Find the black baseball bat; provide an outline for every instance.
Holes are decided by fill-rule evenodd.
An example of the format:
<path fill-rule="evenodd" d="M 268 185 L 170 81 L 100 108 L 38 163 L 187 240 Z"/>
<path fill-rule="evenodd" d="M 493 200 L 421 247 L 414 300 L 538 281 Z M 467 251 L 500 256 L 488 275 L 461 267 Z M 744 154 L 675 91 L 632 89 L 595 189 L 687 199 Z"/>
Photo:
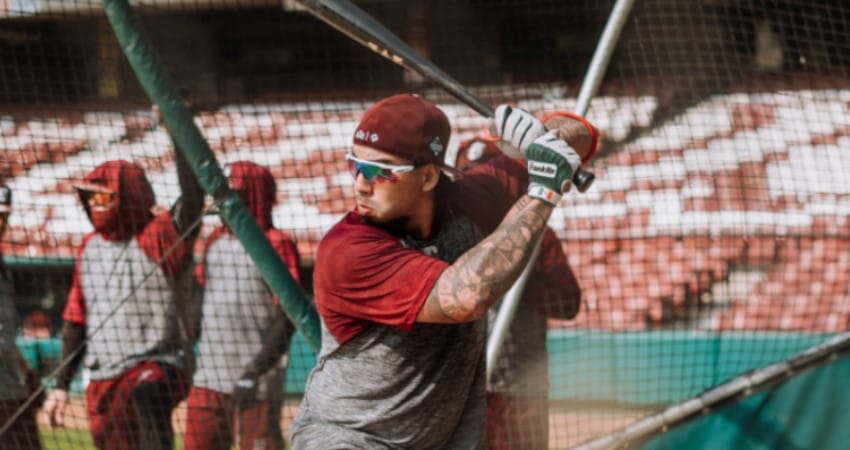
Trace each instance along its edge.
<path fill-rule="evenodd" d="M 475 95 L 430 61 L 420 56 L 415 50 L 376 20 L 348 0 L 297 0 L 298 3 L 313 15 L 357 42 L 363 45 L 396 64 L 415 72 L 439 85 L 456 98 L 482 115 L 490 118 L 494 118 L 494 108 Z M 580 192 L 585 192 L 594 181 L 596 175 L 579 167 L 571 180 Z"/>

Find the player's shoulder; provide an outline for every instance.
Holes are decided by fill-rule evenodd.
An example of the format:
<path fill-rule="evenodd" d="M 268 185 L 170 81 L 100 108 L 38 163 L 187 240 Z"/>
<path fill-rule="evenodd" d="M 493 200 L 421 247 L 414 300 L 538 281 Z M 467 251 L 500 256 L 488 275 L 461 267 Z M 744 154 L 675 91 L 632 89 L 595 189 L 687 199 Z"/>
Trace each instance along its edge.
<path fill-rule="evenodd" d="M 152 217 L 142 229 L 140 234 L 149 234 L 147 235 L 155 234 L 176 232 L 177 230 L 173 220 L 172 211 L 164 208 L 157 208 L 152 212 L 154 213 Z"/>
<path fill-rule="evenodd" d="M 477 195 L 481 192 L 506 190 L 512 193 L 519 190 L 523 191 L 528 179 L 527 172 L 522 161 L 515 160 L 504 155 L 499 155 L 466 170 L 463 176 L 454 182 L 459 192 L 468 191 Z"/>
<path fill-rule="evenodd" d="M 100 234 L 96 231 L 90 231 L 84 235 L 82 239 L 81 246 L 79 247 L 84 247 L 94 240 L 98 239 L 100 238 Z"/>
<path fill-rule="evenodd" d="M 98 231 L 91 231 L 84 235 L 81 243 L 76 250 L 76 256 L 77 260 L 88 258 L 100 259 L 103 251 L 104 247 L 109 247 L 115 245 L 114 242 L 104 238 Z"/>
<path fill-rule="evenodd" d="M 377 246 L 384 245 L 390 241 L 399 241 L 389 233 L 377 227 L 366 223 L 354 212 L 349 212 L 326 233 L 320 242 L 317 251 L 316 264 L 332 262 L 334 264 L 342 264 L 364 253 L 368 253 Z"/>

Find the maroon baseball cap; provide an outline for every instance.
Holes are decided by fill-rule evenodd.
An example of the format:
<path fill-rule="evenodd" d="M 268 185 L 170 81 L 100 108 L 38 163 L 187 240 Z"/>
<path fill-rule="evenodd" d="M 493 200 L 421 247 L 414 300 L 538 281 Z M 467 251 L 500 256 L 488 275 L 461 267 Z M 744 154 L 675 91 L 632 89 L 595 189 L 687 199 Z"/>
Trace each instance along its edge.
<path fill-rule="evenodd" d="M 444 157 L 451 134 L 451 128 L 447 117 L 436 105 L 414 94 L 399 94 L 378 101 L 365 112 L 355 132 L 353 140 L 354 144 L 370 147 L 404 158 L 419 164 L 435 164 L 454 175 L 460 174 L 455 169 L 445 164 Z"/>

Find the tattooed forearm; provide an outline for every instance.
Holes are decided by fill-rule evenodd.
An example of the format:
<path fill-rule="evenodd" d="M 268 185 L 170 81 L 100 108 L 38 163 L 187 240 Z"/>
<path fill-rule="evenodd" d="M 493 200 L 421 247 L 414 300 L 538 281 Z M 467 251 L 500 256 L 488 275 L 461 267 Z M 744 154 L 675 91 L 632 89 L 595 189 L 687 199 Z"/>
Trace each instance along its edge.
<path fill-rule="evenodd" d="M 493 233 L 463 255 L 442 274 L 420 314 L 420 319 L 433 322 L 463 322 L 477 319 L 483 316 L 489 307 L 501 298 L 509 289 L 518 277 L 530 258 L 535 244 L 544 230 L 552 210 L 551 206 L 541 201 L 523 197 L 513 206 L 500 225 Z"/>

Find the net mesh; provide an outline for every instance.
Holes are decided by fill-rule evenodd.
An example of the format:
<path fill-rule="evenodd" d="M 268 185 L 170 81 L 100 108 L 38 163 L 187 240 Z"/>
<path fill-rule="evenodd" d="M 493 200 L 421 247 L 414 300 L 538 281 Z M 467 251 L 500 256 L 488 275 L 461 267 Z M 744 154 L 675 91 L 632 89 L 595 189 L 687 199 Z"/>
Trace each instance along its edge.
<path fill-rule="evenodd" d="M 507 355 L 527 354 L 528 361 L 500 360 L 506 371 L 531 372 L 490 388 L 502 396 L 490 409 L 535 408 L 510 398 L 532 379 L 548 383 L 548 440 L 540 448 L 566 448 L 610 432 L 750 370 L 776 362 L 848 329 L 850 254 L 850 90 L 848 86 L 850 10 L 845 2 L 776 0 L 684 2 L 649 0 L 634 5 L 597 95 L 591 100 L 586 117 L 603 133 L 600 151 L 588 167 L 598 178 L 588 193 L 567 193 L 549 223 L 580 287 L 580 311 L 573 319 L 565 309 L 535 318 L 548 327 L 543 355 L 528 355 L 542 341 L 506 343 Z M 19 0 L 0 2 L 0 173 L 13 197 L 1 249 L 5 263 L 3 350 L 18 348 L 50 392 L 62 367 L 60 329 L 73 315 L 67 308 L 74 270 L 88 270 L 83 296 L 112 295 L 113 306 L 96 311 L 88 304 L 88 330 L 99 329 L 104 360 L 136 351 L 139 341 L 125 339 L 144 326 L 148 311 L 125 311 L 175 287 L 156 267 L 143 270 L 152 253 L 144 245 L 96 255 L 102 264 L 76 265 L 93 224 L 74 185 L 106 160 L 128 160 L 144 170 L 155 197 L 152 215 L 171 211 L 181 194 L 171 140 L 135 77 L 97 0 Z M 324 233 L 352 206 L 351 177 L 344 159 L 358 117 L 377 98 L 401 91 L 416 92 L 441 106 L 453 125 L 450 151 L 481 132 L 488 121 L 431 83 L 384 60 L 285 0 L 141 0 L 131 2 L 164 66 L 195 106 L 195 121 L 222 167 L 248 160 L 268 170 L 274 182 L 269 215 L 284 256 L 298 254 L 292 271 L 309 293 L 315 250 Z M 357 4 L 491 105 L 509 102 L 536 113 L 576 109 L 576 95 L 614 2 L 610 1 L 455 1 L 407 2 L 364 0 Z M 213 411 L 217 392 L 229 393 L 247 363 L 244 352 L 271 327 L 274 303 L 241 248 L 218 230 L 221 222 L 209 200 L 192 253 L 220 289 L 221 311 L 204 301 L 201 336 L 216 340 L 197 346 L 196 395 Z M 263 410 L 221 426 L 220 441 L 261 438 L 263 428 L 283 440 L 316 357 L 297 333 L 287 353 L 262 380 Z M 38 416 L 42 445 L 47 448 L 92 448 L 84 391 L 93 381 L 90 364 L 72 377 L 65 429 L 49 430 L 45 415 Z M 2 441 L 24 443 L 33 433 L 11 421 L 28 390 L 17 379 L 20 368 L 0 365 L 1 418 L 10 435 Z M 541 436 L 534 425 L 506 421 L 489 430 L 507 448 L 520 448 Z M 168 384 L 176 445 L 187 439 L 186 387 Z M 118 271 L 119 260 L 144 272 L 141 277 Z M 239 330 L 234 313 L 256 325 Z M 165 283 L 162 292 L 150 293 L 154 282 Z M 132 279 L 127 291 L 109 290 Z"/>

